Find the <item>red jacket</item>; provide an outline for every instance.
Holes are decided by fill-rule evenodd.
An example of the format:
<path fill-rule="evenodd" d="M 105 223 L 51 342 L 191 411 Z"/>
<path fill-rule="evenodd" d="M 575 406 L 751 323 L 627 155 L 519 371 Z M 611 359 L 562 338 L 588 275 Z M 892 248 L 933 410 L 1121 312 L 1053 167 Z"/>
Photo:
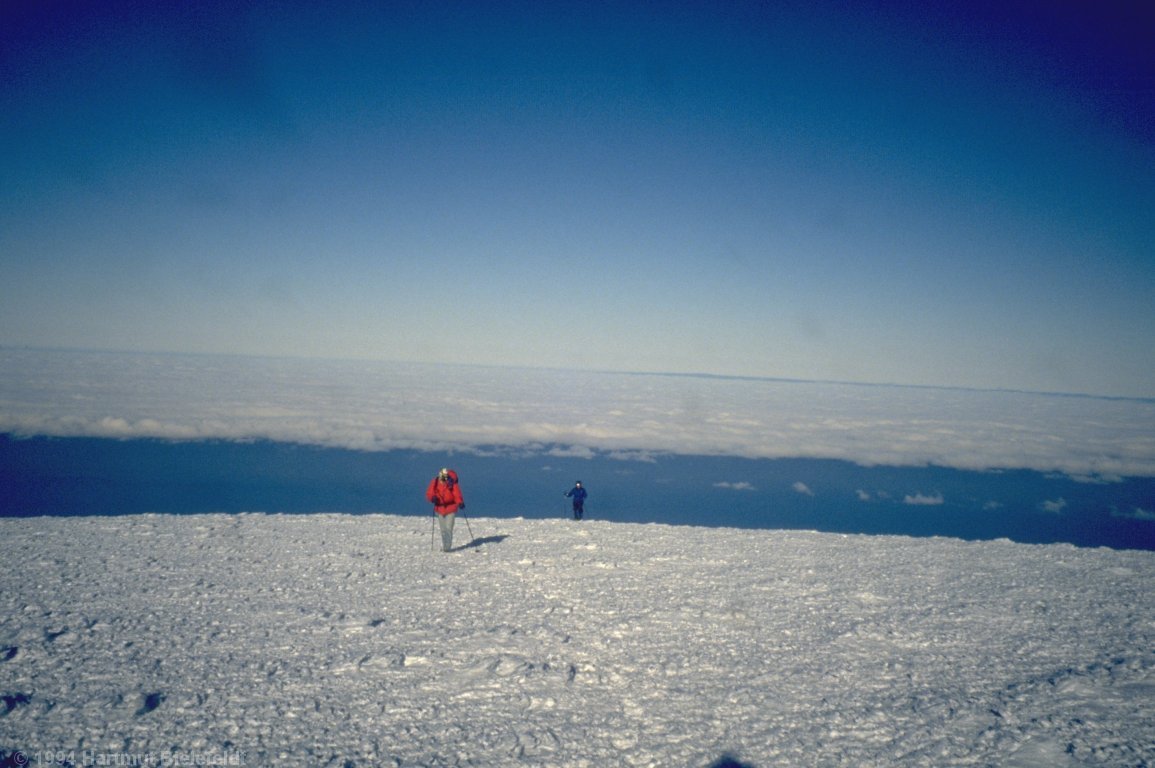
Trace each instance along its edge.
<path fill-rule="evenodd" d="M 434 504 L 435 512 L 440 515 L 454 514 L 464 504 L 456 472 L 450 469 L 448 481 L 442 481 L 439 476 L 435 476 L 431 481 L 426 492 L 426 499 Z"/>

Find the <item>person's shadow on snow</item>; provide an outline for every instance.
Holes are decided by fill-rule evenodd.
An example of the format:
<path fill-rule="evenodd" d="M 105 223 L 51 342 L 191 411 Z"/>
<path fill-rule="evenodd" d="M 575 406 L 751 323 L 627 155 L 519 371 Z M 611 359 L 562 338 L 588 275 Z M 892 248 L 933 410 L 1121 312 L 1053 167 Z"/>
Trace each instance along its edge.
<path fill-rule="evenodd" d="M 756 768 L 752 765 L 741 762 L 728 755 L 724 755 L 715 762 L 710 765 L 709 768 Z"/>
<path fill-rule="evenodd" d="M 473 548 L 477 548 L 486 544 L 493 544 L 500 543 L 506 539 L 508 535 L 503 534 L 472 539 L 470 542 L 459 547 L 455 547 L 452 551 L 461 551 Z"/>

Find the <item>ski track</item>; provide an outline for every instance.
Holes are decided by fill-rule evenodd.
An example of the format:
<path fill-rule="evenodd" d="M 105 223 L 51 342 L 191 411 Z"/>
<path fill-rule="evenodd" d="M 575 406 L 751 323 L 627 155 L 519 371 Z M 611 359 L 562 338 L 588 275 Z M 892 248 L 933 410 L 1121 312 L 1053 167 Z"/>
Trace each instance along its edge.
<path fill-rule="evenodd" d="M 245 765 L 368 766 L 708 766 L 727 754 L 749 766 L 1149 766 L 1155 764 L 1155 553 L 987 542 L 549 520 L 471 518 L 477 541 L 449 553 L 431 552 L 431 520 L 417 516 L 225 515 L 0 519 L 0 752 L 74 751 L 78 767 L 84 754 L 241 754 Z M 458 521 L 457 541 L 468 543 L 467 527 Z"/>

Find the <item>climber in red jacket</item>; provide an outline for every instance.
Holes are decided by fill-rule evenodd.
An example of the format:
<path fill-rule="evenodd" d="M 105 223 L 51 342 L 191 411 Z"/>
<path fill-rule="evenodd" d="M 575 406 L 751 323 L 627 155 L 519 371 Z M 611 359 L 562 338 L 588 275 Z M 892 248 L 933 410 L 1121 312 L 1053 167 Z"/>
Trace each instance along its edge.
<path fill-rule="evenodd" d="M 426 499 L 434 504 L 434 510 L 440 525 L 443 544 L 443 551 L 449 552 L 452 547 L 452 537 L 455 518 L 457 511 L 465 509 L 457 474 L 454 470 L 443 468 L 431 481 L 426 492 Z"/>

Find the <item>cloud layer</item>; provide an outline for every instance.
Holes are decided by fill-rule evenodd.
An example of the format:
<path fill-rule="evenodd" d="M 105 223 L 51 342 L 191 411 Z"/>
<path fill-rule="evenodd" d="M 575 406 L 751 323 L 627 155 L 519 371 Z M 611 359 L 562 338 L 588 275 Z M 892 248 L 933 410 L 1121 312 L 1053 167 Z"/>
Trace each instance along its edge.
<path fill-rule="evenodd" d="M 1155 405 L 1154 401 L 1046 395 L 1027 393 L 726 378 L 325 360 L 99 353 L 0 349 L 0 432 L 29 435 L 178 439 L 275 440 L 367 450 L 403 448 L 482 451 L 497 447 L 555 450 L 576 457 L 599 451 L 637 460 L 659 452 L 771 458 L 835 458 L 867 465 L 937 465 L 967 469 L 1027 468 L 1101 480 L 1121 476 L 1155 476 Z"/>

